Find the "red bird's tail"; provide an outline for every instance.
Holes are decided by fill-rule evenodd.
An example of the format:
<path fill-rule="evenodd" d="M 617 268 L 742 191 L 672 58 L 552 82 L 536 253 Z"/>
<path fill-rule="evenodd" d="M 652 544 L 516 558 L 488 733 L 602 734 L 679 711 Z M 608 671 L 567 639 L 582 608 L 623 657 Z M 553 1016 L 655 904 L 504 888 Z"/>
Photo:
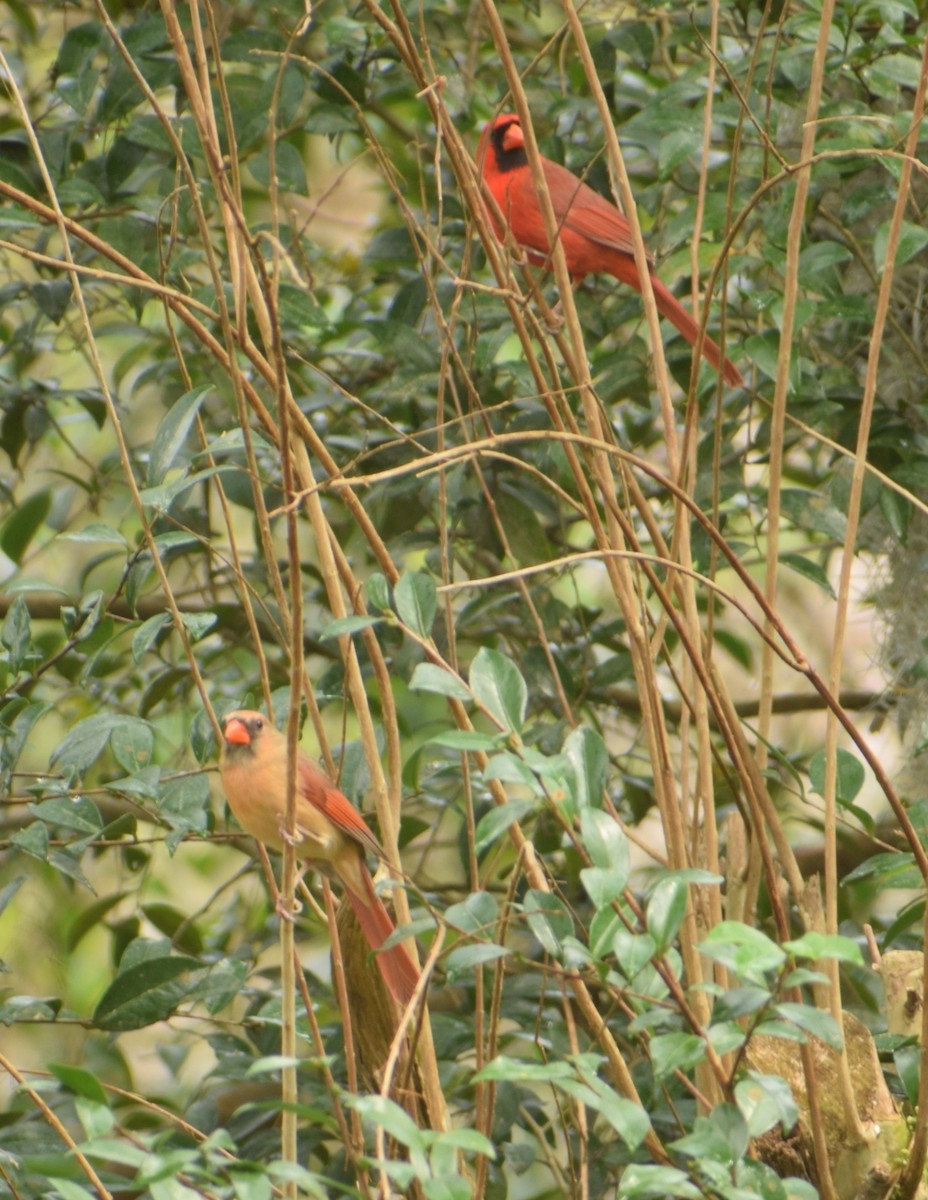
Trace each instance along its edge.
<path fill-rule="evenodd" d="M 382 902 L 375 892 L 373 881 L 365 869 L 363 876 L 367 894 L 364 898 L 350 888 L 346 888 L 347 896 L 370 947 L 376 952 L 395 931 L 395 926 Z M 375 955 L 376 961 L 389 991 L 397 1003 L 403 1007 L 408 1004 L 419 981 L 419 972 L 405 947 L 400 943 Z"/>
<path fill-rule="evenodd" d="M 670 321 L 691 346 L 695 344 L 699 331 L 699 324 L 656 276 L 652 274 L 651 279 L 656 305 L 660 314 Z M 723 356 L 719 347 L 707 334 L 702 341 L 702 353 L 706 360 L 721 374 L 728 385 L 734 387 L 744 387 L 744 381 L 740 371 L 731 360 Z"/>

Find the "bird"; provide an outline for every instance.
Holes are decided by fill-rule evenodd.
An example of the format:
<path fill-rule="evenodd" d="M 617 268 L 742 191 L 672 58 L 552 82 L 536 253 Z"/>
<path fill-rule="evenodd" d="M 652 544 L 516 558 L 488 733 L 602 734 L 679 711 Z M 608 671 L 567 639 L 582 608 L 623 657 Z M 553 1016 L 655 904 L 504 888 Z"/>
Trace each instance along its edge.
<path fill-rule="evenodd" d="M 340 880 L 346 895 L 371 949 L 377 952 L 396 929 L 375 888 L 364 857 L 368 852 L 384 860 L 384 851 L 362 816 L 326 774 L 301 750 L 297 762 L 294 848 L 298 856 Z M 220 767 L 222 785 L 230 808 L 244 830 L 257 840 L 279 852 L 290 838 L 285 825 L 288 745 L 286 737 L 260 712 L 242 709 L 231 712 L 224 717 Z M 388 990 L 401 1007 L 407 1007 L 418 983 L 420 973 L 407 949 L 399 943 L 375 955 Z"/>
<path fill-rule="evenodd" d="M 641 281 L 635 260 L 630 224 L 618 208 L 563 166 L 542 156 L 541 161 L 569 273 L 575 284 L 589 274 L 605 272 L 641 291 Z M 531 262 L 550 270 L 550 247 L 525 147 L 524 135 L 519 116 L 505 112 L 485 125 L 478 144 L 477 165 L 516 242 L 527 251 Z M 658 311 L 671 322 L 690 344 L 695 345 L 700 325 L 656 276 L 652 268 L 649 275 Z M 702 354 L 731 387 L 744 386 L 743 377 L 733 362 L 723 356 L 717 344 L 706 335 L 702 344 Z M 488 214 L 499 239 L 505 236 L 494 213 Z M 649 266 L 654 262 L 649 253 Z"/>

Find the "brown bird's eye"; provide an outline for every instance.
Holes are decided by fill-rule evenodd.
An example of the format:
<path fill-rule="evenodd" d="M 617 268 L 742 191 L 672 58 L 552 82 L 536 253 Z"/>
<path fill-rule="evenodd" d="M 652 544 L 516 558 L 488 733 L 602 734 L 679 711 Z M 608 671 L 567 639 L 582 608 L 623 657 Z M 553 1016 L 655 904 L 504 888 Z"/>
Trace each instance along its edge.
<path fill-rule="evenodd" d="M 260 730 L 263 729 L 264 723 L 263 718 L 259 718 L 254 722 L 256 730 Z"/>

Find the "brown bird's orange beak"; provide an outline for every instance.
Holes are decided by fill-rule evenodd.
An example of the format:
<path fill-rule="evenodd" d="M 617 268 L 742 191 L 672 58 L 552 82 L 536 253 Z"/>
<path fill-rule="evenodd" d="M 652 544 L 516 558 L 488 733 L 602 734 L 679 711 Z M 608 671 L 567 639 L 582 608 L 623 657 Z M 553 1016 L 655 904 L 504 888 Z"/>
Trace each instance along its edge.
<path fill-rule="evenodd" d="M 240 718 L 233 718 L 228 721 L 224 728 L 224 737 L 227 743 L 237 745 L 248 745 L 251 741 L 251 735 L 245 723 Z"/>

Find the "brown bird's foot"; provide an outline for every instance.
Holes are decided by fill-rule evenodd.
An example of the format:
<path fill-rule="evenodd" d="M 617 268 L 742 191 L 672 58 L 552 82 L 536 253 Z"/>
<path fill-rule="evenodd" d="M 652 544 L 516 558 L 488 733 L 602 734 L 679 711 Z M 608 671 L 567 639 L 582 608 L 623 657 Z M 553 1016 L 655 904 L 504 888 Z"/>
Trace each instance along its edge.
<path fill-rule="evenodd" d="M 292 846 L 298 846 L 303 839 L 301 832 L 297 829 L 291 834 L 287 828 L 283 820 L 281 820 L 278 829 L 281 840 L 286 844 Z"/>
<path fill-rule="evenodd" d="M 278 892 L 276 901 L 275 910 L 278 916 L 283 920 L 293 922 L 296 916 L 302 912 L 303 908 L 302 904 L 294 898 L 288 903 L 284 896 Z"/>

